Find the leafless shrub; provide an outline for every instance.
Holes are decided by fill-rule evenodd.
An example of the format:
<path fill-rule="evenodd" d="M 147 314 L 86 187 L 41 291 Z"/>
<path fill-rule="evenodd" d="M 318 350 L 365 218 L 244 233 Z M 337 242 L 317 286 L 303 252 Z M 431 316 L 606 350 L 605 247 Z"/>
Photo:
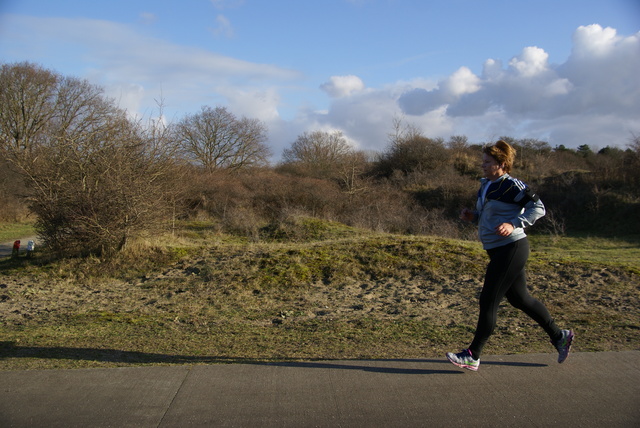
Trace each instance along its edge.
<path fill-rule="evenodd" d="M 546 214 L 536 225 L 537 229 L 545 232 L 555 238 L 558 238 L 566 235 L 566 229 L 565 220 L 561 216 L 557 215 L 554 211 L 547 209 Z"/>
<path fill-rule="evenodd" d="M 102 96 L 102 90 L 85 81 L 63 77 L 28 62 L 11 65 L 3 65 L 0 71 L 0 102 L 2 106 L 0 117 L 1 150 L 14 169 L 25 182 L 27 199 L 30 210 L 37 216 L 36 228 L 47 245 L 61 254 L 70 255 L 82 253 L 108 255 L 123 248 L 131 236 L 140 231 L 150 229 L 159 217 L 167 218 L 167 199 L 172 199 L 175 193 L 165 191 L 174 170 L 169 146 L 163 139 L 163 130 L 146 128 L 130 121 L 126 114 Z"/>
<path fill-rule="evenodd" d="M 300 135 L 291 145 L 292 146 L 283 151 L 283 164 L 281 168 L 300 175 L 313 177 L 330 179 L 338 176 L 344 164 L 348 163 L 353 151 L 340 131 L 330 132 L 318 131 L 308 133 L 306 132 Z"/>

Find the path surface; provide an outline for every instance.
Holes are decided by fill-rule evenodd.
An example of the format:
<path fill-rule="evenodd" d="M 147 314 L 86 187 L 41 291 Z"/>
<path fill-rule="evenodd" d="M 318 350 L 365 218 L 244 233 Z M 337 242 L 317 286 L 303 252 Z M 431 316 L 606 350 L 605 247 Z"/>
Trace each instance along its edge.
<path fill-rule="evenodd" d="M 640 427 L 640 350 L 616 353 L 575 353 L 562 365 L 557 364 L 555 354 L 534 354 L 484 357 L 479 372 L 462 371 L 443 359 L 303 362 L 293 363 L 206 365 L 72 370 L 0 371 L 0 427 L 368 427 L 451 427 L 456 426 L 505 427 Z"/>

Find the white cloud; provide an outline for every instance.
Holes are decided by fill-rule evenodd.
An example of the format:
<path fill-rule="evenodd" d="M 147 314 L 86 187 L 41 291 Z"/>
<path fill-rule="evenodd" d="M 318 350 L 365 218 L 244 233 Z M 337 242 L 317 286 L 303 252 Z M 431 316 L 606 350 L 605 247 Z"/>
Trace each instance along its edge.
<path fill-rule="evenodd" d="M 160 78 L 164 75 L 173 78 L 177 78 L 194 73 L 202 80 L 231 79 L 235 81 L 270 79 L 293 79 L 301 76 L 298 72 L 267 64 L 254 63 L 225 56 L 203 49 L 174 44 L 160 39 L 142 36 L 128 26 L 107 21 L 79 19 L 22 17 L 15 17 L 12 21 L 16 28 L 22 28 L 22 32 L 43 43 L 42 47 L 51 51 L 51 58 L 74 47 L 76 56 L 80 51 L 80 57 L 75 61 L 93 64 L 103 70 L 106 76 L 121 76 L 131 80 L 145 79 L 151 77 Z M 26 43 L 21 48 L 29 50 L 40 48 Z"/>
<path fill-rule="evenodd" d="M 223 36 L 231 39 L 234 35 L 234 30 L 228 18 L 223 15 L 219 15 L 216 17 L 214 29 L 213 27 L 212 32 L 215 36 Z"/>
<path fill-rule="evenodd" d="M 338 98 L 348 96 L 361 91 L 364 90 L 365 86 L 363 82 L 359 77 L 352 75 L 348 75 L 346 76 L 334 76 L 330 77 L 329 81 L 321 85 L 321 89 L 334 98 Z"/>
<path fill-rule="evenodd" d="M 587 112 L 606 114 L 614 113 L 618 116 L 636 119 L 640 118 L 640 80 L 637 75 L 640 68 L 640 32 L 628 37 L 617 36 L 616 31 L 610 28 L 603 28 L 597 24 L 578 28 L 573 36 L 574 48 L 568 60 L 558 68 L 558 72 L 568 79 L 575 88 L 563 101 L 567 111 L 572 114 Z"/>
<path fill-rule="evenodd" d="M 271 122 L 279 119 L 278 105 L 280 104 L 280 96 L 276 88 L 247 88 L 243 89 L 231 87 L 218 87 L 215 91 L 226 98 L 225 104 L 229 110 L 242 116 L 258 119 L 264 122 Z"/>
<path fill-rule="evenodd" d="M 548 58 L 548 54 L 544 50 L 537 47 L 526 47 L 520 56 L 514 58 L 509 62 L 509 66 L 515 70 L 517 74 L 523 77 L 532 77 L 540 74 L 548 70 L 548 66 L 547 62 Z"/>
<path fill-rule="evenodd" d="M 139 115 L 141 110 L 143 101 L 145 96 L 145 91 L 143 86 L 138 84 L 122 84 L 118 85 L 113 85 L 110 89 L 111 95 L 120 106 L 125 109 L 133 115 Z"/>
<path fill-rule="evenodd" d="M 7 59 L 34 60 L 63 74 L 85 78 L 102 87 L 125 108 L 142 116 L 149 115 L 160 98 L 165 99 L 165 114 L 171 122 L 204 106 L 225 105 L 236 115 L 261 119 L 269 128 L 271 145 L 276 156 L 302 132 L 317 130 L 340 130 L 360 149 L 381 150 L 386 149 L 394 118 L 404 114 L 404 121 L 421 129 L 426 136 L 447 138 L 451 135 L 467 135 L 472 142 L 485 142 L 503 135 L 547 139 L 552 145 L 563 144 L 569 147 L 585 144 L 594 146 L 625 145 L 632 132 L 640 134 L 640 32 L 630 36 L 617 35 L 616 30 L 595 25 L 580 27 L 574 32 L 572 54 L 561 64 L 549 64 L 549 54 L 541 47 L 525 47 L 510 60 L 487 59 L 479 76 L 464 66 L 436 82 L 425 76 L 409 81 L 399 81 L 376 88 L 366 86 L 360 77 L 353 75 L 330 76 L 319 88 L 330 97 L 328 105 L 315 105 L 314 97 L 321 96 L 316 82 L 313 89 L 301 88 L 303 73 L 275 65 L 256 63 L 218 54 L 209 50 L 176 44 L 142 34 L 132 27 L 106 21 L 12 16 L 0 30 L 0 50 Z M 217 29 L 230 36 L 233 30 L 228 20 L 219 14 Z M 213 5 L 222 9 L 241 3 L 211 0 Z M 288 96 L 295 94 L 295 103 Z"/>
<path fill-rule="evenodd" d="M 432 89 L 426 89 L 422 87 L 415 88 L 407 91 L 401 95 L 398 102 L 403 111 L 410 115 L 421 115 L 454 103 L 463 96 L 477 92 L 482 89 L 481 83 L 481 79 L 475 75 L 466 67 L 462 67 L 450 76 L 440 81 L 436 87 Z"/>
<path fill-rule="evenodd" d="M 521 53 L 510 59 L 505 67 L 500 59 L 488 59 L 484 64 L 482 75 L 476 75 L 467 67 L 462 67 L 436 84 L 428 81 L 399 82 L 384 88 L 346 94 L 334 99 L 326 114 L 308 116 L 307 121 L 319 124 L 328 123 L 338 127 L 363 148 L 381 150 L 385 148 L 393 117 L 404 113 L 406 122 L 416 126 L 428 136 L 446 138 L 451 135 L 467 135 L 471 141 L 480 142 L 490 141 L 504 135 L 520 138 L 537 138 L 549 141 L 553 145 L 563 144 L 569 147 L 587 144 L 595 148 L 610 145 L 625 146 L 632 132 L 640 133 L 640 80 L 636 75 L 640 67 L 640 33 L 626 37 L 618 36 L 614 30 L 595 25 L 576 29 L 573 53 L 562 65 L 550 65 L 548 55 L 541 47 L 525 47 Z"/>
<path fill-rule="evenodd" d="M 480 79 L 471 72 L 471 70 L 466 67 L 462 67 L 454 73 L 447 79 L 443 83 L 444 90 L 450 93 L 452 96 L 457 97 L 461 96 L 465 94 L 477 92 L 481 88 Z"/>
<path fill-rule="evenodd" d="M 490 59 L 485 62 L 481 76 L 476 76 L 464 67 L 438 83 L 437 87 L 429 90 L 419 87 L 408 89 L 398 99 L 398 105 L 407 115 L 422 116 L 446 108 L 446 113 L 442 121 L 452 121 L 457 129 L 483 130 L 491 134 L 489 121 L 508 129 L 497 135 L 508 135 L 509 128 L 523 137 L 556 139 L 555 144 L 625 145 L 631 132 L 640 132 L 640 80 L 637 76 L 640 65 L 640 33 L 625 37 L 618 36 L 615 30 L 594 25 L 577 28 L 573 38 L 574 46 L 571 56 L 562 65 L 549 65 L 547 53 L 540 47 L 526 47 L 504 67 L 500 60 Z"/>
<path fill-rule="evenodd" d="M 217 54 L 204 49 L 174 44 L 163 40 L 141 35 L 128 26 L 106 21 L 81 19 L 45 18 L 13 16 L 11 22 L 20 35 L 28 33 L 29 37 L 12 37 L 12 48 L 16 56 L 27 58 L 35 57 L 43 59 L 45 65 L 64 74 L 85 78 L 105 88 L 107 95 L 120 101 L 122 107 L 130 111 L 144 109 L 143 114 L 156 107 L 156 99 L 164 98 L 168 109 L 172 110 L 168 117 L 178 116 L 195 111 L 202 105 L 213 105 L 230 94 L 216 92 L 216 88 L 233 88 L 237 94 L 261 93 L 252 89 L 257 86 L 272 87 L 298 80 L 301 76 L 300 72 L 267 64 L 255 63 Z M 256 106 L 265 105 L 261 99 L 269 98 L 268 91 L 263 89 Z M 83 68 L 71 70 L 63 68 L 69 64 L 81 64 Z M 238 101 L 238 105 L 251 105 L 251 103 Z M 4 28 L 0 33 L 9 32 L 12 28 Z"/>
<path fill-rule="evenodd" d="M 340 129 L 355 148 L 359 149 L 381 151 L 385 150 L 389 142 L 388 136 L 393 130 L 393 119 L 403 114 L 398 106 L 398 98 L 406 89 L 406 83 L 401 82 L 379 89 L 370 89 L 358 92 L 348 97 L 334 98 L 327 112 L 304 112 L 303 122 L 308 125 L 305 130 L 324 129 Z M 440 108 L 419 117 L 405 116 L 403 122 L 425 130 L 428 135 L 436 135 L 447 134 L 452 131 L 451 127 L 452 121 L 444 116 L 445 108 Z"/>
<path fill-rule="evenodd" d="M 615 45 L 619 42 L 621 38 L 617 36 L 617 31 L 611 27 L 604 28 L 596 24 L 586 26 L 581 26 L 574 32 L 573 41 L 574 46 L 572 55 L 577 58 L 580 57 L 585 58 L 596 57 L 610 53 L 612 49 L 615 49 Z"/>
<path fill-rule="evenodd" d="M 140 21 L 146 25 L 150 25 L 156 22 L 158 17 L 154 14 L 149 12 L 144 12 L 139 15 L 139 17 Z"/>

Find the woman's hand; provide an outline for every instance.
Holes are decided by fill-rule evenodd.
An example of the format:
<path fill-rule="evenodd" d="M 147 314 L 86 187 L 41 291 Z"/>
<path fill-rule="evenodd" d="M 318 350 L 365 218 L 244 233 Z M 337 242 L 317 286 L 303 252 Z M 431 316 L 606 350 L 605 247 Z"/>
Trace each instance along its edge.
<path fill-rule="evenodd" d="M 461 212 L 459 218 L 464 221 L 469 222 L 473 222 L 475 216 L 473 211 L 470 210 L 466 208 L 464 208 Z"/>
<path fill-rule="evenodd" d="M 513 231 L 514 230 L 514 226 L 510 223 L 500 223 L 495 229 L 496 234 L 500 236 L 505 237 L 509 236 Z"/>

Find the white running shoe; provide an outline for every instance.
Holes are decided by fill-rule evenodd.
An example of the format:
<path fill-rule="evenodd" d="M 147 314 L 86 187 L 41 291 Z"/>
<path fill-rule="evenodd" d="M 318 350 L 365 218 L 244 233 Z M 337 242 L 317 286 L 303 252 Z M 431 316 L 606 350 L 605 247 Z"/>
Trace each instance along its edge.
<path fill-rule="evenodd" d="M 552 341 L 552 343 L 558 351 L 558 363 L 564 362 L 567 358 L 569 354 L 572 343 L 574 336 L 573 331 L 569 330 L 562 330 L 562 337 L 556 341 Z"/>
<path fill-rule="evenodd" d="M 478 370 L 480 362 L 480 359 L 474 359 L 470 350 L 466 349 L 461 352 L 456 354 L 452 353 L 447 353 L 446 356 L 450 362 L 459 367 L 474 371 Z"/>

